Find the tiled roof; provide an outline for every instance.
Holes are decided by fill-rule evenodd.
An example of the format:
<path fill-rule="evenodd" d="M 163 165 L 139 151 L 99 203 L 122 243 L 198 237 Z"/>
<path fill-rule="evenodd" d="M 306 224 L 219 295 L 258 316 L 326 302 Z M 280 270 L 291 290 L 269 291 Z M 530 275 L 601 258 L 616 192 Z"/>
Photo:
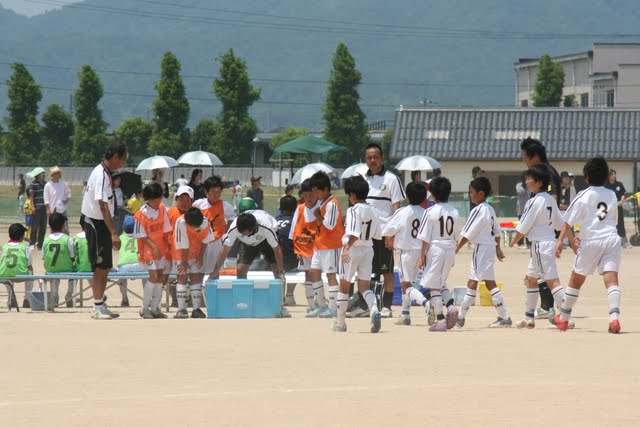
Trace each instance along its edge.
<path fill-rule="evenodd" d="M 545 145 L 549 159 L 584 160 L 600 154 L 611 160 L 640 160 L 640 109 L 514 108 L 510 109 L 401 109 L 396 112 L 395 130 L 390 152 L 391 159 L 397 160 L 407 156 L 423 154 L 442 160 L 484 159 L 489 160 L 521 160 L 521 154 L 519 146 L 522 139 L 529 135 L 538 139 Z"/>

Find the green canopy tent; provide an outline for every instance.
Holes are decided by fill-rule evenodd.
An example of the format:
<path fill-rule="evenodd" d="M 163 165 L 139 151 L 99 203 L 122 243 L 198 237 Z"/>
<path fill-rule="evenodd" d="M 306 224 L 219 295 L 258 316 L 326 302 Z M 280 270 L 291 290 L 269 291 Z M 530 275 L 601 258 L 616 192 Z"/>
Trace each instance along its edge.
<path fill-rule="evenodd" d="M 314 136 L 309 134 L 290 141 L 275 148 L 273 152 L 275 154 L 283 153 L 302 154 L 323 154 L 339 152 L 349 152 L 348 148 L 333 143 Z"/>

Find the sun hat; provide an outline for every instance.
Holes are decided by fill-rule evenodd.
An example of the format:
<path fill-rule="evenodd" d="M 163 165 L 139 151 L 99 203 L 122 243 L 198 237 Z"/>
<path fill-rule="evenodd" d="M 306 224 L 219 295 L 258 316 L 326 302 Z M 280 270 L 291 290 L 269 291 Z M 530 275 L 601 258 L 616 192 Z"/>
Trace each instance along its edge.
<path fill-rule="evenodd" d="M 244 198 L 239 202 L 238 209 L 240 213 L 244 212 L 248 210 L 253 210 L 258 209 L 258 205 L 257 204 L 253 199 L 247 197 L 245 198 Z"/>
<path fill-rule="evenodd" d="M 49 172 L 49 176 L 51 176 L 56 173 L 58 173 L 62 174 L 62 172 L 61 167 L 60 169 L 57 165 L 51 168 L 50 168 Z"/>
<path fill-rule="evenodd" d="M 32 171 L 27 173 L 26 176 L 30 178 L 34 178 L 42 173 L 46 172 L 45 171 L 42 167 L 35 167 Z"/>
<path fill-rule="evenodd" d="M 193 198 L 194 200 L 194 193 L 193 189 L 189 186 L 185 185 L 179 187 L 175 194 L 175 195 L 176 200 L 180 195 L 184 194 L 188 194 L 192 200 Z"/>

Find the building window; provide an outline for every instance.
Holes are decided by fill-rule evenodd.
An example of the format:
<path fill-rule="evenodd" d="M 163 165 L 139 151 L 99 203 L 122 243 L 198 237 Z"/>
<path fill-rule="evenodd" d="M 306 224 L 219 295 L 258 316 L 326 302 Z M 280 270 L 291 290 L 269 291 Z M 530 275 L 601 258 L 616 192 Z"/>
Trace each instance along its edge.
<path fill-rule="evenodd" d="M 522 100 L 520 104 L 521 107 L 528 107 L 528 100 Z"/>
<path fill-rule="evenodd" d="M 517 140 L 522 140 L 528 137 L 535 139 L 540 139 L 540 131 L 515 130 L 507 130 L 505 131 L 494 131 L 493 134 L 494 139 L 499 140 L 510 140 L 508 141 Z"/>
<path fill-rule="evenodd" d="M 449 131 L 445 130 L 426 130 L 425 133 L 425 139 L 448 139 L 449 137 Z"/>
<path fill-rule="evenodd" d="M 588 93 L 584 93 L 580 95 L 580 106 L 583 107 L 588 107 L 589 105 L 589 97 Z"/>
<path fill-rule="evenodd" d="M 606 92 L 606 106 L 609 107 L 614 107 L 614 91 L 612 90 L 610 90 Z"/>

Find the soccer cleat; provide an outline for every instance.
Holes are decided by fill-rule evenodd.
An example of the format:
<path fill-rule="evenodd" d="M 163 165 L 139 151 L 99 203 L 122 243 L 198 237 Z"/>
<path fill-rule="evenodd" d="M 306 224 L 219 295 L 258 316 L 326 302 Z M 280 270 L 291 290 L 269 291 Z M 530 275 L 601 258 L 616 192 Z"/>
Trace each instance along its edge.
<path fill-rule="evenodd" d="M 189 318 L 189 315 L 187 310 L 185 309 L 179 309 L 174 316 L 174 318 L 179 319 L 185 319 Z"/>
<path fill-rule="evenodd" d="M 434 325 L 436 322 L 436 316 L 435 311 L 432 305 L 430 304 L 429 303 L 429 308 L 427 312 L 427 324 L 430 326 Z"/>
<path fill-rule="evenodd" d="M 326 307 L 317 307 L 306 314 L 306 318 L 315 318 L 319 317 L 319 314 L 327 308 L 329 307 L 324 306 Z"/>
<path fill-rule="evenodd" d="M 120 314 L 110 311 L 106 303 L 106 296 L 102 305 L 103 309 L 107 311 L 105 312 L 112 318 L 116 318 L 120 317 Z"/>
<path fill-rule="evenodd" d="M 542 308 L 538 308 L 536 312 L 535 318 L 537 319 L 548 318 L 550 311 L 551 310 L 546 310 Z"/>
<path fill-rule="evenodd" d="M 167 317 L 167 315 L 163 313 L 160 309 L 152 309 L 154 310 L 150 310 L 150 312 L 154 319 L 166 319 Z"/>
<path fill-rule="evenodd" d="M 332 326 L 332 330 L 335 332 L 347 332 L 347 328 L 346 324 L 341 324 L 336 321 L 335 320 Z"/>
<path fill-rule="evenodd" d="M 276 315 L 276 318 L 290 318 L 292 317 L 288 310 L 284 307 L 281 307 L 281 311 Z"/>
<path fill-rule="evenodd" d="M 458 319 L 459 313 L 458 309 L 455 306 L 451 305 L 448 309 L 447 315 L 446 319 L 447 329 L 451 329 L 455 326 Z"/>
<path fill-rule="evenodd" d="M 94 307 L 91 312 L 91 317 L 96 320 L 111 320 L 112 318 L 109 314 L 104 308 L 104 306 L 94 306 Z"/>
<path fill-rule="evenodd" d="M 146 308 L 148 309 L 144 309 L 139 312 L 140 317 L 144 319 L 154 319 L 153 315 L 151 313 L 150 309 Z"/>
<path fill-rule="evenodd" d="M 319 313 L 318 317 L 323 318 L 332 318 L 337 316 L 337 311 L 327 306 Z"/>
<path fill-rule="evenodd" d="M 383 307 L 380 312 L 381 317 L 386 318 L 392 318 L 393 316 L 392 310 L 390 308 L 384 307 Z"/>
<path fill-rule="evenodd" d="M 535 323 L 534 319 L 529 317 L 526 317 L 516 323 L 516 327 L 519 329 L 534 329 L 535 327 Z"/>
<path fill-rule="evenodd" d="M 621 326 L 619 320 L 616 319 L 616 320 L 611 321 L 609 324 L 608 332 L 611 333 L 617 334 L 620 333 L 621 329 Z"/>
<path fill-rule="evenodd" d="M 458 317 L 456 321 L 456 325 L 460 328 L 464 327 L 465 323 L 465 318 Z"/>
<path fill-rule="evenodd" d="M 551 323 L 552 318 L 553 319 L 555 319 L 555 307 L 554 309 L 553 307 L 549 309 L 548 318 Z"/>
<path fill-rule="evenodd" d="M 204 312 L 199 308 L 197 308 L 193 310 L 192 309 L 191 318 L 206 318 L 206 316 Z"/>
<path fill-rule="evenodd" d="M 411 324 L 411 320 L 410 315 L 401 314 L 399 317 L 397 317 L 395 322 L 393 322 L 397 325 L 401 325 L 410 326 Z"/>
<path fill-rule="evenodd" d="M 369 317 L 369 309 L 365 310 L 359 307 L 355 307 L 352 311 L 348 312 L 347 311 L 346 317 L 351 318 L 365 317 Z"/>
<path fill-rule="evenodd" d="M 569 323 L 568 321 L 562 321 L 559 314 L 555 316 L 555 324 L 558 329 L 562 331 L 566 331 L 568 329 Z"/>
<path fill-rule="evenodd" d="M 510 327 L 512 326 L 512 322 L 510 318 L 504 319 L 498 317 L 496 321 L 495 321 L 488 326 L 491 328 L 505 328 Z"/>
<path fill-rule="evenodd" d="M 447 324 L 445 318 L 441 320 L 437 321 L 432 325 L 429 327 L 429 331 L 434 332 L 446 332 L 448 328 L 447 329 Z"/>
<path fill-rule="evenodd" d="M 371 333 L 376 333 L 380 331 L 381 327 L 381 320 L 382 316 L 380 311 L 376 311 L 371 314 Z"/>
<path fill-rule="evenodd" d="M 296 306 L 296 302 L 293 295 L 287 295 L 289 296 L 285 296 L 284 302 L 284 306 Z"/>

